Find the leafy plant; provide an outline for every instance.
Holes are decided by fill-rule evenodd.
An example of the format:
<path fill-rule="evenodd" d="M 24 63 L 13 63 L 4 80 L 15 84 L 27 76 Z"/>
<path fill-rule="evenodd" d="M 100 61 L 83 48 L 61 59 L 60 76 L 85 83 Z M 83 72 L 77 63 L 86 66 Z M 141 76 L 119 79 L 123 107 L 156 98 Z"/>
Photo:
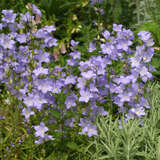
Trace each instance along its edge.
<path fill-rule="evenodd" d="M 33 3 L 36 1 L 34 0 L 26 0 L 28 1 L 22 0 L 17 1 L 15 0 L 1 0 L 0 3 L 0 10 L 7 9 L 11 9 L 15 11 L 16 12 L 22 13 L 25 12 L 25 7 L 27 4 L 27 3 L 31 2 L 29 3 Z"/>

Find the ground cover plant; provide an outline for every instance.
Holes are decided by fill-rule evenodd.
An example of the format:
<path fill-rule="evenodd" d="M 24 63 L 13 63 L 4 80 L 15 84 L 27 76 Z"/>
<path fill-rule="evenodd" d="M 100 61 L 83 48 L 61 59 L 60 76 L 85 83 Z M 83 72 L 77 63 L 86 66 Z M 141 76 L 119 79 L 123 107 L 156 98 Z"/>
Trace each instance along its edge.
<path fill-rule="evenodd" d="M 114 24 L 111 30 L 102 29 L 90 40 L 88 46 L 84 45 L 83 40 L 76 41 L 72 38 L 67 47 L 61 41 L 55 33 L 56 29 L 55 25 L 50 23 L 44 26 L 41 22 L 42 14 L 38 7 L 33 4 L 27 4 L 28 12 L 18 14 L 11 10 L 2 10 L 2 16 L 0 26 L 0 53 L 1 67 L 0 65 L 2 92 L 1 99 L 2 105 L 0 113 L 1 119 L 0 123 L 4 130 L 0 132 L 1 148 L 1 159 L 35 159 L 36 149 L 41 151 L 36 156 L 40 159 L 51 159 L 56 155 L 57 159 L 62 157 L 66 159 L 75 159 L 75 151 L 79 159 L 83 157 L 83 159 L 89 157 L 89 154 L 84 156 L 82 146 L 87 145 L 83 142 L 86 138 L 86 142 L 94 136 L 98 136 L 98 132 L 102 129 L 97 128 L 96 121 L 97 116 L 102 116 L 107 117 L 112 114 L 113 120 L 124 115 L 124 122 L 137 118 L 141 119 L 151 107 L 143 93 L 150 92 L 146 85 L 148 80 L 153 79 L 152 72 L 156 71 L 150 64 L 154 51 L 153 47 L 154 43 L 151 34 L 145 31 L 141 31 L 136 36 L 130 29 L 126 29 L 121 25 Z"/>

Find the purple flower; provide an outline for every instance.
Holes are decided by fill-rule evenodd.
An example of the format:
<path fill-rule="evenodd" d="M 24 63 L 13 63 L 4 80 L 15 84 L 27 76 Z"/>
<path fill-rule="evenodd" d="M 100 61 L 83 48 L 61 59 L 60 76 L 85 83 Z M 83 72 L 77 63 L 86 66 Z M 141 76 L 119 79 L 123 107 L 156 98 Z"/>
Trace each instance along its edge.
<path fill-rule="evenodd" d="M 23 21 L 27 23 L 32 21 L 33 19 L 34 21 L 34 16 L 31 16 L 29 12 L 24 13 L 26 14 L 20 14 L 22 23 Z"/>
<path fill-rule="evenodd" d="M 80 95 L 81 95 L 79 99 L 80 102 L 86 102 L 87 103 L 90 99 L 91 98 L 94 96 L 88 91 L 90 90 L 80 90 Z"/>
<path fill-rule="evenodd" d="M 86 126 L 89 122 L 88 119 L 80 118 L 80 123 L 78 125 L 82 127 L 82 128 Z"/>
<path fill-rule="evenodd" d="M 37 93 L 39 94 L 35 94 L 34 97 L 34 106 L 36 109 L 41 110 L 43 104 L 48 103 L 47 100 L 42 93 Z"/>
<path fill-rule="evenodd" d="M 103 76 L 99 76 L 99 78 L 97 80 L 97 85 L 100 87 L 105 86 L 107 84 L 107 80 L 105 75 Z"/>
<path fill-rule="evenodd" d="M 139 71 L 141 77 L 144 82 L 148 81 L 147 80 L 152 78 L 152 74 L 148 72 L 148 69 L 144 66 L 140 68 L 139 69 L 140 73 Z"/>
<path fill-rule="evenodd" d="M 34 126 L 35 131 L 36 129 L 35 136 L 38 137 L 44 138 L 45 136 L 45 132 L 49 131 L 48 130 L 48 126 L 47 128 L 43 122 L 41 122 L 40 125 L 36 126 Z"/>
<path fill-rule="evenodd" d="M 124 103 L 125 102 L 120 101 L 121 99 L 119 97 L 115 96 L 111 98 L 113 99 L 112 100 L 114 103 L 115 104 L 120 107 L 119 110 L 120 114 L 121 113 L 120 111 L 122 108 L 122 112 L 124 112 L 123 108 L 124 109 L 123 107 Z"/>
<path fill-rule="evenodd" d="M 132 83 L 130 87 L 127 88 L 128 92 L 132 92 L 132 96 L 135 97 L 136 97 L 137 93 L 138 95 L 139 88 L 139 84 L 134 82 L 135 83 Z"/>
<path fill-rule="evenodd" d="M 129 102 L 131 99 L 133 94 L 130 92 L 124 92 L 119 94 L 118 93 L 118 97 L 119 97 L 121 102 L 123 103 L 124 102 Z"/>
<path fill-rule="evenodd" d="M 142 46 L 136 46 L 135 58 L 136 57 L 140 57 L 140 59 L 142 59 L 145 53 L 146 47 L 145 45 L 140 45 Z"/>
<path fill-rule="evenodd" d="M 37 14 L 41 17 L 42 14 L 38 7 L 36 5 L 32 4 L 32 10 L 34 14 Z"/>
<path fill-rule="evenodd" d="M 111 55 L 115 48 L 115 47 L 107 42 L 105 43 L 107 44 L 101 44 L 102 53 L 105 54 Z"/>
<path fill-rule="evenodd" d="M 143 42 L 147 42 L 151 37 L 151 33 L 149 32 L 144 31 L 140 31 L 137 35 L 141 37 L 140 38 Z"/>
<path fill-rule="evenodd" d="M 33 107 L 34 105 L 34 95 L 32 94 L 28 94 L 28 96 L 23 97 L 23 101 L 26 106 L 29 107 Z"/>
<path fill-rule="evenodd" d="M 94 52 L 92 51 L 96 50 L 96 43 L 91 42 L 90 41 L 89 46 L 88 52 Z"/>
<path fill-rule="evenodd" d="M 38 76 L 42 74 L 46 74 L 46 76 L 49 72 L 49 70 L 47 68 L 39 67 L 38 68 L 33 70 L 33 74 L 34 72 L 35 76 Z"/>
<path fill-rule="evenodd" d="M 25 64 L 21 62 L 17 63 L 15 62 L 11 64 L 13 66 L 13 70 L 17 73 L 24 72 L 26 69 Z"/>
<path fill-rule="evenodd" d="M 126 86 L 122 85 L 117 86 L 116 84 L 112 83 L 110 83 L 109 86 L 105 86 L 108 88 L 109 88 L 110 92 L 113 93 L 122 93 L 125 87 Z"/>
<path fill-rule="evenodd" d="M 136 107 L 138 108 L 133 108 L 128 111 L 131 112 L 131 113 L 136 115 L 136 116 L 140 117 L 146 114 L 145 113 L 145 112 L 143 107 Z"/>
<path fill-rule="evenodd" d="M 85 61 L 87 62 L 81 61 L 80 60 L 79 66 L 80 64 L 79 69 L 81 72 L 82 72 L 87 69 L 88 69 L 90 65 L 90 61 Z"/>
<path fill-rule="evenodd" d="M 105 67 L 101 65 L 100 64 L 97 68 L 97 75 L 104 75 L 106 72 Z"/>
<path fill-rule="evenodd" d="M 80 77 L 76 80 L 78 81 L 77 86 L 77 88 L 84 89 L 86 85 L 86 79 Z"/>
<path fill-rule="evenodd" d="M 46 25 L 43 29 L 42 27 L 43 30 L 48 32 L 49 33 L 53 31 L 56 31 L 56 29 L 54 25 L 49 25 L 51 26 Z"/>
<path fill-rule="evenodd" d="M 91 5 L 95 5 L 94 4 L 99 2 L 103 2 L 105 0 L 91 0 L 91 3 L 90 1 Z"/>
<path fill-rule="evenodd" d="M 98 107 L 97 111 L 98 110 L 97 112 L 101 115 L 104 116 L 108 115 L 108 112 L 103 109 L 105 108 L 101 107 Z"/>
<path fill-rule="evenodd" d="M 95 125 L 89 125 L 81 130 L 83 131 L 81 132 L 87 132 L 88 136 L 89 137 L 93 136 L 97 136 L 98 134 L 97 130 L 97 126 Z"/>
<path fill-rule="evenodd" d="M 36 81 L 34 83 L 38 90 L 42 91 L 42 93 L 47 94 L 45 93 L 49 92 L 53 90 L 53 83 L 52 79 L 46 78 L 48 79 L 39 79 Z"/>
<path fill-rule="evenodd" d="M 56 101 L 54 96 L 50 93 L 46 94 L 44 96 L 45 100 L 46 98 L 47 104 L 51 104 L 55 105 L 55 103 Z"/>
<path fill-rule="evenodd" d="M 121 84 L 120 83 L 125 85 L 130 83 L 132 79 L 132 75 L 129 75 L 125 77 L 126 76 L 122 75 L 118 78 L 115 78 L 114 80 L 117 84 Z"/>
<path fill-rule="evenodd" d="M 61 92 L 61 87 L 62 85 L 57 81 L 55 82 L 53 82 L 52 88 L 53 86 L 52 93 L 56 93 L 54 94 L 59 93 Z"/>
<path fill-rule="evenodd" d="M 73 48 L 74 47 L 78 45 L 80 43 L 73 40 L 70 41 L 72 42 L 70 42 Z"/>
<path fill-rule="evenodd" d="M 94 83 L 90 83 L 89 87 L 91 88 L 89 88 L 91 92 L 99 92 Z"/>
<path fill-rule="evenodd" d="M 149 47 L 153 46 L 154 44 L 154 43 L 153 39 L 149 39 L 146 43 L 146 46 Z"/>
<path fill-rule="evenodd" d="M 143 57 L 143 61 L 146 63 L 151 61 L 152 57 L 154 54 L 154 49 L 152 48 L 148 48 Z"/>
<path fill-rule="evenodd" d="M 15 37 L 19 34 L 15 32 L 12 32 L 7 35 L 12 39 L 13 38 L 17 38 Z"/>
<path fill-rule="evenodd" d="M 2 30 L 3 26 L 4 25 L 0 23 L 0 30 Z"/>
<path fill-rule="evenodd" d="M 25 97 L 25 96 L 28 91 L 28 87 L 27 89 L 28 85 L 25 85 L 23 88 L 19 89 L 19 91 L 20 95 L 22 95 L 22 96 L 21 98 L 21 96 L 18 96 L 17 98 L 20 100 L 24 99 L 22 97 L 24 97 Z"/>
<path fill-rule="evenodd" d="M 107 40 L 110 36 L 110 32 L 106 30 L 103 34 L 104 38 Z"/>
<path fill-rule="evenodd" d="M 77 76 L 69 75 L 71 76 L 66 77 L 65 82 L 64 81 L 65 85 L 71 84 L 75 84 L 76 82 L 76 80 Z"/>
<path fill-rule="evenodd" d="M 45 62 L 48 63 L 50 60 L 50 54 L 48 52 L 44 52 L 41 50 L 36 50 L 33 52 L 38 53 L 34 56 L 34 60 L 35 59 L 39 61 L 39 63 Z"/>
<path fill-rule="evenodd" d="M 71 94 L 73 95 L 68 96 L 65 101 L 66 107 L 68 109 L 72 106 L 76 106 L 75 99 L 76 101 L 77 97 L 75 94 Z"/>
<path fill-rule="evenodd" d="M 145 97 L 140 97 L 139 95 L 139 102 L 140 106 L 144 106 L 142 107 L 149 109 L 150 107 L 149 103 L 148 103 L 147 99 L 143 98 Z"/>
<path fill-rule="evenodd" d="M 90 101 L 90 107 L 92 110 L 92 112 L 90 114 L 94 117 L 99 114 L 105 116 L 109 113 L 105 111 L 104 108 L 96 105 L 96 102 L 92 101 L 91 103 Z"/>
<path fill-rule="evenodd" d="M 13 13 L 13 10 L 2 10 L 2 12 L 4 16 L 3 18 L 2 16 L 2 21 L 8 23 L 14 23 L 15 21 L 15 19 L 17 15 L 16 13 Z"/>
<path fill-rule="evenodd" d="M 11 39 L 8 35 L 2 34 L 0 34 L 0 46 L 1 46 L 5 49 L 13 49 L 14 47 L 15 42 L 16 41 L 12 40 Z"/>
<path fill-rule="evenodd" d="M 80 59 L 81 55 L 81 53 L 75 50 L 76 51 L 71 52 L 69 55 L 75 60 L 76 59 Z"/>
<path fill-rule="evenodd" d="M 57 39 L 56 39 L 52 37 L 46 37 L 44 41 L 47 46 L 47 47 L 51 47 L 59 45 L 57 43 Z"/>
<path fill-rule="evenodd" d="M 140 64 L 141 60 L 138 58 L 140 57 L 132 57 L 130 58 L 131 64 L 132 67 L 136 67 L 136 68 L 140 66 L 141 62 Z"/>
<path fill-rule="evenodd" d="M 37 38 L 43 38 L 43 39 L 48 37 L 49 35 L 49 33 L 43 29 L 41 29 L 43 28 L 39 29 L 35 32 L 32 34 Z M 48 40 L 48 39 L 47 38 L 47 40 Z"/>
<path fill-rule="evenodd" d="M 122 24 L 118 25 L 117 24 L 113 24 L 113 30 L 117 32 L 118 32 L 122 31 Z"/>
<path fill-rule="evenodd" d="M 48 135 L 44 134 L 44 138 L 42 138 L 40 137 L 37 141 L 36 139 L 35 144 L 38 144 L 39 145 L 43 143 L 44 141 L 55 140 L 51 135 Z"/>
<path fill-rule="evenodd" d="M 158 71 L 154 68 L 156 67 L 154 67 L 150 64 L 149 63 L 149 68 L 148 68 L 150 72 L 156 72 Z"/>
<path fill-rule="evenodd" d="M 51 140 L 55 140 L 55 138 L 54 138 L 50 135 L 45 135 L 44 140 L 46 141 Z"/>
<path fill-rule="evenodd" d="M 75 67 L 73 66 L 76 66 L 78 63 L 79 62 L 73 59 L 68 59 L 67 61 L 67 65 Z"/>
<path fill-rule="evenodd" d="M 120 40 L 122 41 L 118 42 L 117 47 L 117 49 L 122 49 L 127 52 L 128 50 L 130 45 L 132 45 L 132 42 L 128 40 Z"/>
<path fill-rule="evenodd" d="M 22 114 L 26 117 L 24 118 L 28 120 L 32 114 L 33 116 L 34 114 L 33 110 L 32 112 L 30 108 L 25 108 L 22 110 Z"/>
<path fill-rule="evenodd" d="M 96 78 L 96 74 L 91 70 L 84 72 L 81 73 L 82 77 L 86 79 L 87 80 L 91 79 L 91 78 L 95 79 Z"/>
<path fill-rule="evenodd" d="M 129 29 L 127 29 L 123 28 L 123 32 L 122 30 L 124 36 L 128 39 L 130 40 L 134 40 L 134 36 L 133 32 Z"/>
<path fill-rule="evenodd" d="M 19 43 L 26 43 L 27 41 L 27 35 L 25 34 L 17 34 L 16 39 Z"/>
<path fill-rule="evenodd" d="M 88 137 L 95 136 L 97 136 L 98 135 L 97 130 L 97 126 L 95 125 L 90 124 L 88 121 L 89 120 L 83 119 L 81 117 L 79 125 L 80 126 L 82 127 L 82 132 L 78 133 L 80 134 L 84 134 L 87 133 L 88 135 Z"/>
<path fill-rule="evenodd" d="M 105 11 L 104 13 L 104 9 L 99 9 L 100 14 L 103 15 L 104 15 Z"/>
<path fill-rule="evenodd" d="M 43 143 L 44 141 L 44 139 L 43 138 L 39 138 L 39 139 L 35 141 L 36 142 L 34 143 L 39 145 Z"/>

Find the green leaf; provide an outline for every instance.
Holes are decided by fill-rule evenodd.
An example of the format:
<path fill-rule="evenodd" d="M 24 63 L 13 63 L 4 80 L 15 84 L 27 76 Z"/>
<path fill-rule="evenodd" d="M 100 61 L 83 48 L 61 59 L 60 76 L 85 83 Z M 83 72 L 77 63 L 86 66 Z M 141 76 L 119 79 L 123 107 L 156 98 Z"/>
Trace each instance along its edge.
<path fill-rule="evenodd" d="M 49 110 L 50 113 L 55 117 L 59 119 L 61 117 L 61 113 L 57 110 L 56 109 L 52 110 Z"/>
<path fill-rule="evenodd" d="M 50 154 L 45 160 L 67 160 L 68 158 L 68 154 L 64 152 L 58 152 L 56 153 L 54 152 Z"/>
<path fill-rule="evenodd" d="M 76 151 L 81 152 L 80 148 L 79 147 L 76 143 L 72 142 L 68 142 L 67 145 L 67 147 L 71 149 Z"/>
<path fill-rule="evenodd" d="M 76 113 L 75 112 L 71 112 L 69 109 L 67 112 L 66 110 L 66 113 L 64 117 L 64 119 L 72 118 L 72 117 L 76 115 Z"/>
<path fill-rule="evenodd" d="M 159 68 L 160 67 L 160 63 L 158 58 L 155 58 L 153 59 L 151 64 L 156 68 Z"/>

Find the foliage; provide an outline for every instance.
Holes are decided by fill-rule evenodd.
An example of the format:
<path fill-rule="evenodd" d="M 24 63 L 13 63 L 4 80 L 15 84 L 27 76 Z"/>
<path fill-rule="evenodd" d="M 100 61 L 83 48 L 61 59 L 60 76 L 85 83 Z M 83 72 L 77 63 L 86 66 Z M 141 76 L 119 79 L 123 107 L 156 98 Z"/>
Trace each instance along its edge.
<path fill-rule="evenodd" d="M 17 0 L 19 1 L 13 0 L 1 0 L 0 3 L 0 10 L 3 10 L 4 8 L 7 9 L 11 9 L 15 11 L 16 12 L 23 13 L 25 10 L 25 6 L 28 5 L 26 4 L 30 2 L 34 3 L 34 0 L 26 0 L 28 1 L 22 0 Z"/>
<path fill-rule="evenodd" d="M 67 0 L 69 1 L 61 0 L 63 1 L 55 0 L 41 0 L 39 4 L 38 4 L 40 8 L 44 10 L 46 17 L 49 21 L 55 21 L 55 24 L 57 28 L 57 30 L 55 33 L 59 38 L 60 39 L 66 42 L 69 42 L 72 38 L 81 37 L 81 32 L 84 32 L 83 28 L 88 27 L 90 27 L 90 31 L 92 30 L 91 29 L 95 28 L 95 24 L 97 24 L 98 25 L 100 29 L 107 28 L 105 29 L 111 28 L 112 23 L 122 24 L 127 27 L 129 27 L 134 21 L 133 16 L 134 18 L 133 10 L 135 9 L 135 5 L 130 5 L 130 2 L 125 0 L 106 0 L 102 1 L 88 0 Z M 90 34 L 90 32 L 85 32 L 85 35 L 86 34 Z M 99 29 L 95 31 L 99 32 Z M 96 3 L 91 3 L 93 1 Z"/>
<path fill-rule="evenodd" d="M 145 0 L 145 6 L 147 13 L 151 18 L 152 21 L 156 23 L 156 24 L 160 26 L 160 12 L 159 14 L 160 6 L 160 1 L 158 0 Z"/>

